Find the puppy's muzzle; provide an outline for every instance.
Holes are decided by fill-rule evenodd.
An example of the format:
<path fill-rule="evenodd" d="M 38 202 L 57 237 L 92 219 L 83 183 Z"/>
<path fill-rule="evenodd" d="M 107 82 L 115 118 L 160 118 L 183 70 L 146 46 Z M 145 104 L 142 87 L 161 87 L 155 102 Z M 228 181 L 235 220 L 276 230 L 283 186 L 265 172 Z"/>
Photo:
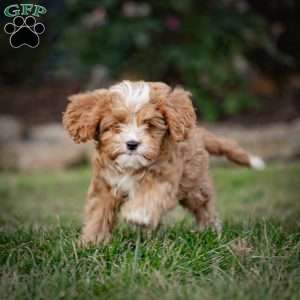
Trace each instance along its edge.
<path fill-rule="evenodd" d="M 134 140 L 129 140 L 131 141 L 126 142 L 127 149 L 132 151 L 137 149 L 138 145 L 140 144 L 139 142 Z"/>

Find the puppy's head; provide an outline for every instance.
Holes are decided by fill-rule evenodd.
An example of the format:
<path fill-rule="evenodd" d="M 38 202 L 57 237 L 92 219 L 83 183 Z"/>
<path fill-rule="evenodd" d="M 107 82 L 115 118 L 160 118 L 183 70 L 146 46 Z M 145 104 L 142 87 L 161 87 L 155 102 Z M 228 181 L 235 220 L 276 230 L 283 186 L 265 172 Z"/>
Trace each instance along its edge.
<path fill-rule="evenodd" d="M 135 170 L 146 167 L 157 160 L 161 151 L 164 139 L 168 139 L 175 143 L 182 141 L 186 138 L 189 131 L 195 124 L 196 117 L 188 93 L 181 89 L 171 90 L 167 85 L 160 83 L 153 83 L 124 81 L 121 83 L 113 86 L 109 89 L 102 89 L 75 95 L 70 97 L 70 102 L 63 117 L 63 123 L 76 143 L 96 140 L 99 144 L 98 150 L 122 169 L 131 169 Z"/>

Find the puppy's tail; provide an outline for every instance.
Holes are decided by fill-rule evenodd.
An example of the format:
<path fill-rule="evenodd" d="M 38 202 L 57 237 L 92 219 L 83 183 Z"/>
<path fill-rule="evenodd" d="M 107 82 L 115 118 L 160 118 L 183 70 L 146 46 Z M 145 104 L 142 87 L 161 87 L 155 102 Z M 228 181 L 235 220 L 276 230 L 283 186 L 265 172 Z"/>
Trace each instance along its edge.
<path fill-rule="evenodd" d="M 253 156 L 248 153 L 240 146 L 234 141 L 229 139 L 225 138 L 218 137 L 206 130 L 202 128 L 203 132 L 203 139 L 205 148 L 211 155 L 220 156 L 226 156 L 229 160 L 238 164 L 244 166 L 250 167 L 256 169 L 265 169 L 265 164 L 262 158 L 255 156 Z"/>

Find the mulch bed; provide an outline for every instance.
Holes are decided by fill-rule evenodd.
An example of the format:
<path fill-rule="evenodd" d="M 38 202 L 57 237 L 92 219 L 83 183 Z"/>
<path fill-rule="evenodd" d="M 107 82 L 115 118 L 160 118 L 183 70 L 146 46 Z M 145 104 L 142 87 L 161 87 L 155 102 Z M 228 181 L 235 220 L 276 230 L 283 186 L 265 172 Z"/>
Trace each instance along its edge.
<path fill-rule="evenodd" d="M 1 100 L 1 114 L 6 114 L 14 116 L 21 120 L 24 124 L 29 126 L 52 122 L 61 122 L 62 113 L 65 109 L 67 102 L 67 97 L 84 89 L 78 82 L 64 81 L 57 81 L 51 80 L 38 85 L 34 84 L 29 84 L 21 86 L 2 86 L 0 98 Z M 300 117 L 300 93 L 290 92 L 284 96 L 272 97 L 260 97 L 259 104 L 259 108 L 246 111 L 235 116 L 224 116 L 221 121 L 246 125 L 262 125 L 282 121 L 284 122 L 293 120 Z"/>

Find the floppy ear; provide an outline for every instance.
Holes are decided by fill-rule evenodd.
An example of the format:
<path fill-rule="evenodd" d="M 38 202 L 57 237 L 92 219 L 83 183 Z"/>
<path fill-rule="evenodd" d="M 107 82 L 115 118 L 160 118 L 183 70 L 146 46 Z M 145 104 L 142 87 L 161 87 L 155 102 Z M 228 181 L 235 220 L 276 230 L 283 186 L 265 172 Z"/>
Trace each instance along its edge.
<path fill-rule="evenodd" d="M 168 94 L 167 99 L 163 103 L 162 107 L 162 111 L 165 117 L 171 135 L 173 139 L 177 142 L 181 141 L 185 139 L 190 129 L 195 126 L 196 122 L 196 115 L 190 97 L 190 93 L 180 88 L 175 88 L 172 92 Z"/>
<path fill-rule="evenodd" d="M 110 92 L 104 89 L 99 89 L 94 91 L 73 95 L 69 97 L 69 103 L 65 112 L 63 115 L 63 125 L 68 131 L 73 140 L 77 143 L 85 142 L 92 139 L 96 139 L 98 131 L 99 124 L 104 115 L 108 108 L 108 105 L 111 101 L 111 96 Z"/>

